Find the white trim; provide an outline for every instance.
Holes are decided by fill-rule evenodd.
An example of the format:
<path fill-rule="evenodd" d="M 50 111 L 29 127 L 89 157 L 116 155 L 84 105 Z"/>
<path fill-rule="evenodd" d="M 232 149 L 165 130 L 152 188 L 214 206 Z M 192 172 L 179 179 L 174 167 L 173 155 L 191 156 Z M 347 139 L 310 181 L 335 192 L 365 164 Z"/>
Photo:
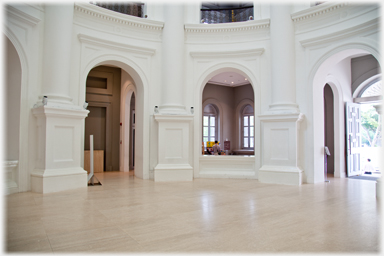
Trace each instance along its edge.
<path fill-rule="evenodd" d="M 117 23 L 124 26 L 128 26 L 135 27 L 139 29 L 158 30 L 162 30 L 164 26 L 163 22 L 145 19 L 141 18 L 112 11 L 92 4 L 86 3 L 77 2 L 74 7 L 75 11 L 86 14 L 86 15 L 95 17 L 105 22 L 106 21 Z"/>
<path fill-rule="evenodd" d="M 270 19 L 264 19 L 262 20 L 251 20 L 243 22 L 224 23 L 216 24 L 186 24 L 184 25 L 185 29 L 185 32 L 190 33 L 214 33 L 233 32 L 242 31 L 255 30 L 269 28 L 270 24 Z"/>
<path fill-rule="evenodd" d="M 299 41 L 302 46 L 306 48 L 307 47 L 311 47 L 329 43 L 342 40 L 351 37 L 357 36 L 363 33 L 367 33 L 369 31 L 377 31 L 379 28 L 380 20 L 378 17 L 367 22 L 339 31 L 325 35 Z"/>
<path fill-rule="evenodd" d="M 234 146 L 236 147 L 233 149 L 242 149 L 242 131 L 241 133 L 242 125 L 242 109 L 243 109 L 245 105 L 251 105 L 254 111 L 254 130 L 254 149 L 256 154 L 256 140 L 259 140 L 259 134 L 256 133 L 256 117 L 255 112 L 254 103 L 255 102 L 250 99 L 243 99 L 237 106 L 235 112 L 235 118 L 236 122 L 235 131 L 236 137 L 235 135 L 236 140 Z"/>
<path fill-rule="evenodd" d="M 90 36 L 85 34 L 79 33 L 78 38 L 81 43 L 87 43 L 91 45 L 95 45 L 111 49 L 113 49 L 117 51 L 123 51 L 135 53 L 152 56 L 154 55 L 156 51 L 155 49 L 140 47 L 132 45 L 120 43 L 95 37 Z"/>
<path fill-rule="evenodd" d="M 263 48 L 255 48 L 257 49 L 252 49 L 233 51 L 218 51 L 214 52 L 212 51 L 208 51 L 190 52 L 190 55 L 194 58 L 202 58 L 206 59 L 213 58 L 237 58 L 253 56 L 259 56 L 264 53 L 265 49 Z"/>
<path fill-rule="evenodd" d="M 317 18 L 322 15 L 324 15 L 335 10 L 345 7 L 349 5 L 350 4 L 346 2 L 342 3 L 327 2 L 301 11 L 291 14 L 291 17 L 294 22 L 298 22 L 303 21 L 308 19 Z"/>

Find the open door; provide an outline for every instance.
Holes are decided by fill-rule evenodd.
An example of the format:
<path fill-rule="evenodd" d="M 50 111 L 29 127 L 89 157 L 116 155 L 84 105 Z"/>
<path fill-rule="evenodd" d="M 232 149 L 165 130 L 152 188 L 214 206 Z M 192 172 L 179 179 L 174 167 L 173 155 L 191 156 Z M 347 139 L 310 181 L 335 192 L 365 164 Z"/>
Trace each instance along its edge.
<path fill-rule="evenodd" d="M 361 141 L 360 126 L 361 116 L 360 105 L 355 103 L 347 102 L 346 105 L 346 144 L 347 153 L 346 151 L 347 157 L 347 177 L 358 175 L 360 174 L 361 165 L 360 156 Z"/>

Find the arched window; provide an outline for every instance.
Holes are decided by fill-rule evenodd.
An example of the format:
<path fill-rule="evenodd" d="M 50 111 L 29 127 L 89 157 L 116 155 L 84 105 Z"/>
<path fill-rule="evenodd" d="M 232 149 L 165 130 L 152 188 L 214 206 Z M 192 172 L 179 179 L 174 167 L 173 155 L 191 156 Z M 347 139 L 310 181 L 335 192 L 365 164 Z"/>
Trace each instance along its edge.
<path fill-rule="evenodd" d="M 242 131 L 242 148 L 245 149 L 254 149 L 254 132 L 255 134 L 254 127 L 254 110 L 252 106 L 250 105 L 246 105 L 243 109 L 241 114 L 242 120 L 242 125 L 241 123 Z"/>
<path fill-rule="evenodd" d="M 203 120 L 203 137 L 204 147 L 206 147 L 206 142 L 208 141 L 212 141 L 219 140 L 218 137 L 218 129 L 219 131 L 218 123 L 219 115 L 218 110 L 216 106 L 212 104 L 209 104 L 204 107 Z"/>

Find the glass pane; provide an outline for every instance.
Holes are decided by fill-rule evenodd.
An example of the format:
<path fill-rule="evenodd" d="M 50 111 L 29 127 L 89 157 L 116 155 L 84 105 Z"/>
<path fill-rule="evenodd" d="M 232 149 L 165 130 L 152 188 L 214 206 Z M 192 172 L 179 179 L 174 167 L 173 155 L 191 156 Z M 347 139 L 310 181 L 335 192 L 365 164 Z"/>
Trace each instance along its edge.
<path fill-rule="evenodd" d="M 205 145 L 206 145 L 207 140 L 208 142 L 208 137 L 203 137 L 204 146 Z"/>
<path fill-rule="evenodd" d="M 214 142 L 215 141 L 215 137 L 210 137 L 210 141 Z"/>
<path fill-rule="evenodd" d="M 254 127 L 250 127 L 250 136 L 254 136 Z"/>
<path fill-rule="evenodd" d="M 248 127 L 244 127 L 244 137 L 249 136 L 248 133 Z"/>
<path fill-rule="evenodd" d="M 254 126 L 254 116 L 250 116 L 250 126 Z"/>
<path fill-rule="evenodd" d="M 204 126 L 208 126 L 208 116 L 204 116 L 203 123 Z"/>
<path fill-rule="evenodd" d="M 210 127 L 210 136 L 214 137 L 215 135 L 215 127 Z"/>
<path fill-rule="evenodd" d="M 208 136 L 208 127 L 204 127 L 203 130 L 203 136 Z"/>
<path fill-rule="evenodd" d="M 244 126 L 248 126 L 248 116 L 244 116 Z"/>
<path fill-rule="evenodd" d="M 254 146 L 254 138 L 250 138 L 250 147 L 253 148 Z"/>
<path fill-rule="evenodd" d="M 247 148 L 248 148 L 248 138 L 244 138 L 244 147 Z"/>
<path fill-rule="evenodd" d="M 215 118 L 216 117 L 212 116 L 210 118 L 210 126 L 215 126 Z"/>

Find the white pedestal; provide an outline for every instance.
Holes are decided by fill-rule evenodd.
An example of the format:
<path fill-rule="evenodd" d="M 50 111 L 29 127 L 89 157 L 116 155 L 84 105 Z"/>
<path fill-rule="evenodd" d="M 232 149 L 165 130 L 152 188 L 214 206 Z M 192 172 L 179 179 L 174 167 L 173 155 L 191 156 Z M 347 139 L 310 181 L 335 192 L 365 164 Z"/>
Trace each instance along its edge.
<path fill-rule="evenodd" d="M 5 172 L 6 190 L 6 195 L 16 193 L 18 192 L 17 176 L 18 170 L 17 172 L 18 165 L 18 161 L 5 161 L 3 164 L 3 165 Z"/>
<path fill-rule="evenodd" d="M 82 133 L 83 121 L 89 111 L 69 104 L 67 108 L 61 106 L 51 106 L 47 105 L 37 107 L 32 110 L 33 114 L 37 117 L 37 154 L 36 167 L 31 174 L 31 186 L 33 192 L 44 193 L 48 193 L 79 188 L 83 187 L 87 187 L 87 173 L 81 166 L 81 156 L 84 151 L 82 147 Z"/>
<path fill-rule="evenodd" d="M 299 123 L 303 118 L 303 114 L 282 114 L 278 115 L 268 115 L 260 116 L 261 122 L 261 126 L 262 140 L 261 144 L 262 148 L 262 167 L 259 169 L 258 178 L 260 182 L 268 183 L 294 185 L 301 185 L 303 172 L 298 165 L 298 153 L 299 141 L 298 137 L 299 129 Z"/>
<path fill-rule="evenodd" d="M 191 165 L 192 159 L 191 150 L 192 146 L 191 129 L 193 117 L 192 115 L 164 115 L 159 114 L 154 116 L 156 121 L 158 122 L 158 163 L 154 170 L 154 178 L 155 182 L 174 181 L 193 181 L 193 168 Z"/>

